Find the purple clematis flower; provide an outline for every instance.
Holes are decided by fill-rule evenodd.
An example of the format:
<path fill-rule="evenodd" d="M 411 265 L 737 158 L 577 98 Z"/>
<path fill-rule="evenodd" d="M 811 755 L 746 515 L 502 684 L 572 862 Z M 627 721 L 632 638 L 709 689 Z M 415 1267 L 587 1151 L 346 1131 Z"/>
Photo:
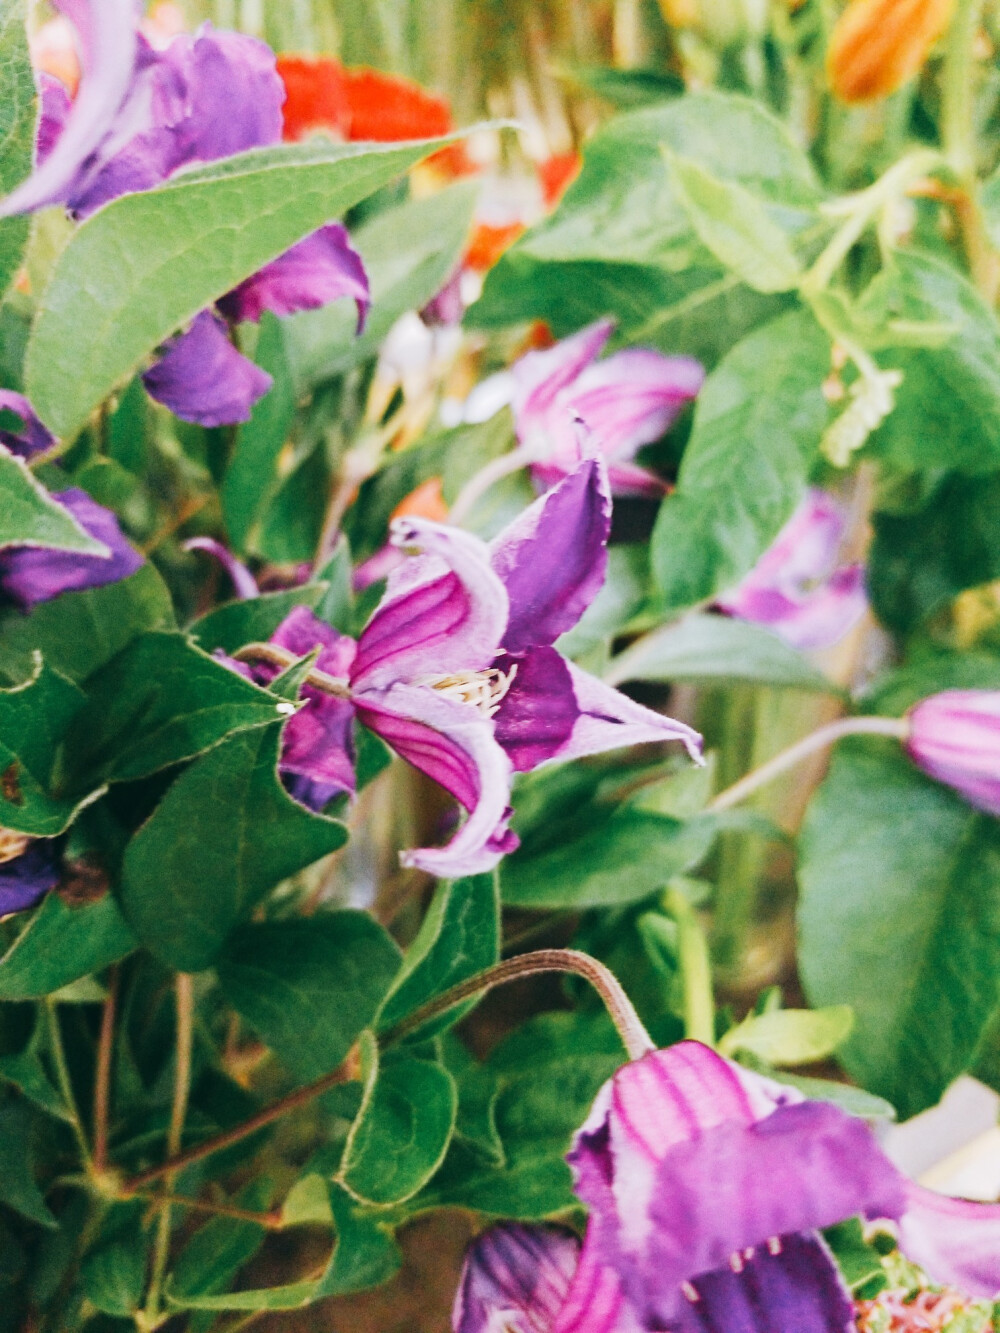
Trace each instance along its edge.
<path fill-rule="evenodd" d="M 0 917 L 25 910 L 33 905 L 60 882 L 57 845 L 49 839 L 32 839 L 5 829 L 0 829 Z"/>
<path fill-rule="evenodd" d="M 0 410 L 12 414 L 20 420 L 20 430 L 0 429 L 0 444 L 19 457 L 26 460 L 46 451 L 55 443 L 55 438 L 37 417 L 27 398 L 11 390 L 0 390 Z"/>
<path fill-rule="evenodd" d="M 959 1288 L 970 1296 L 992 1299 L 1000 1292 L 1000 1207 L 944 1198 L 906 1181 L 884 1155 L 867 1125 L 830 1104 L 806 1101 L 799 1092 L 743 1069 L 697 1043 L 688 1041 L 623 1066 L 602 1089 L 569 1154 L 578 1194 L 591 1211 L 587 1232 L 572 1279 L 566 1284 L 564 1247 L 545 1261 L 546 1305 L 532 1304 L 535 1322 L 523 1322 L 532 1333 L 695 1333 L 699 1330 L 743 1330 L 747 1333 L 847 1333 L 854 1329 L 853 1304 L 817 1231 L 857 1215 L 894 1224 L 902 1252 L 937 1282 Z M 511 1263 L 498 1262 L 491 1250 L 494 1287 L 510 1305 L 518 1286 Z M 482 1276 L 465 1274 L 462 1290 L 490 1291 Z M 485 1333 L 490 1323 L 471 1321 L 455 1325 L 462 1333 Z M 469 1263 L 480 1263 L 481 1240 Z M 536 1243 L 550 1249 L 553 1243 L 536 1235 Z"/>
<path fill-rule="evenodd" d="M 983 690 L 947 690 L 931 696 L 916 704 L 908 713 L 909 734 L 904 746 L 912 760 L 928 775 L 958 791 L 971 805 L 1000 817 L 1000 692 Z"/>
<path fill-rule="evenodd" d="M 659 438 L 676 419 L 683 407 L 697 396 L 704 379 L 704 369 L 694 358 L 677 356 L 669 357 L 650 349 L 628 349 L 597 361 L 614 328 L 612 320 L 602 320 L 545 350 L 528 353 L 511 367 L 512 405 L 519 442 L 537 454 L 532 470 L 540 483 L 550 485 L 573 469 L 579 454 L 576 420 L 581 419 L 600 443 L 608 465 L 613 493 L 660 496 L 665 488 L 660 478 L 631 462 L 638 448 Z"/>
<path fill-rule="evenodd" d="M 288 723 L 282 768 L 289 766 L 288 749 L 313 756 L 293 770 L 306 777 L 328 782 L 332 764 L 348 790 L 351 759 L 346 721 L 353 714 L 405 759 L 444 787 L 469 814 L 450 845 L 404 852 L 402 862 L 446 878 L 487 871 L 518 844 L 508 827 L 511 774 L 543 764 L 645 742 L 681 740 L 695 759 L 700 758 L 700 736 L 690 728 L 639 705 L 563 658 L 552 643 L 578 620 L 604 582 L 611 503 L 604 461 L 590 458 L 521 515 L 488 546 L 472 534 L 419 518 L 397 518 L 392 525 L 392 544 L 417 554 L 390 574 L 386 594 L 356 644 L 318 621 L 305 607 L 294 610 L 272 640 L 301 655 L 320 645 L 333 673 L 345 680 L 345 697 L 312 701 Z"/>
<path fill-rule="evenodd" d="M 856 624 L 867 608 L 864 565 L 856 564 L 839 568 L 835 566 L 847 519 L 840 505 L 825 491 L 813 488 L 751 572 L 735 588 L 718 599 L 716 605 L 727 613 L 768 627 L 792 645 L 802 649 L 819 649 L 834 645 Z"/>
<path fill-rule="evenodd" d="M 73 103 L 59 81 L 42 76 L 43 105 L 37 140 L 38 167 L 28 182 L 0 205 L 0 214 L 27 211 L 47 203 L 62 202 L 81 219 L 122 194 L 153 188 L 188 166 L 281 142 L 285 92 L 271 49 L 252 38 L 203 25 L 194 35 L 182 34 L 158 51 L 136 32 L 138 13 L 135 0 L 60 0 L 59 6 L 77 27 L 84 52 L 82 89 Z M 272 380 L 228 342 L 224 326 L 207 311 L 173 341 L 144 379 L 149 393 L 183 419 L 208 426 L 247 421 L 254 403 L 270 388 Z M 371 299 L 363 264 L 341 225 L 332 222 L 297 244 L 220 299 L 219 307 L 230 320 L 259 320 L 264 309 L 280 315 L 316 308 L 345 296 L 356 300 L 361 328 Z"/>
<path fill-rule="evenodd" d="M 197 537 L 186 540 L 182 545 L 186 551 L 200 551 L 211 556 L 221 565 L 228 575 L 238 599 L 243 600 L 255 598 L 259 595 L 260 589 L 256 580 L 250 570 L 229 551 L 227 547 L 217 540 L 206 537 Z"/>

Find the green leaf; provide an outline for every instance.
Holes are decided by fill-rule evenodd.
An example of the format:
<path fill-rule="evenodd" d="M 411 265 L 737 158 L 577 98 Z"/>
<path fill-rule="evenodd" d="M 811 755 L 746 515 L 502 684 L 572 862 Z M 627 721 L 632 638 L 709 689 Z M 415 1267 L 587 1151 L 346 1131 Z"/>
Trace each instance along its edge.
<path fill-rule="evenodd" d="M 725 1033 L 718 1045 L 720 1053 L 730 1057 L 739 1052 L 748 1051 L 775 1066 L 794 1066 L 812 1063 L 829 1058 L 849 1036 L 854 1026 L 854 1013 L 849 1005 L 839 1005 L 817 1010 L 781 1009 L 758 1015 L 751 1015 Z"/>
<path fill-rule="evenodd" d="M 0 1001 L 37 999 L 57 991 L 77 980 L 99 971 L 132 952 L 137 943 L 110 894 L 90 905 L 71 909 L 56 893 L 49 893 L 22 932 L 0 961 Z"/>
<path fill-rule="evenodd" d="M 719 615 L 693 614 L 644 636 L 612 660 L 604 679 L 615 686 L 631 680 L 676 681 L 739 680 L 836 694 L 837 687 L 796 650 L 765 628 L 734 618 Z"/>
<path fill-rule="evenodd" d="M 14 611 L 0 617 L 0 678 L 19 684 L 34 672 L 35 652 L 40 650 L 48 666 L 75 681 L 82 681 L 115 655 L 143 631 L 173 627 L 174 617 L 169 590 L 153 566 L 148 564 L 127 579 L 92 590 L 65 594 L 37 606 L 29 616 Z"/>
<path fill-rule="evenodd" d="M 812 1005 L 850 1004 L 856 1013 L 856 1029 L 839 1054 L 858 1083 L 895 1104 L 904 1119 L 935 1103 L 951 1081 L 972 1064 L 979 1039 L 1000 1001 L 1000 832 L 995 822 L 974 812 L 947 789 L 922 776 L 893 745 L 861 740 L 840 745 L 827 777 L 810 806 L 800 842 L 800 968 Z"/>
<path fill-rule="evenodd" d="M 4 0 L 0 7 L 0 85 L 3 89 L 3 97 L 0 101 L 0 195 L 6 195 L 28 175 L 32 169 L 36 118 L 36 90 L 26 32 L 24 0 Z M 30 216 L 15 216 L 0 220 L 0 300 L 5 295 L 20 267 L 27 244 L 31 222 Z"/>
<path fill-rule="evenodd" d="M 59 258 L 30 340 L 25 367 L 26 391 L 42 420 L 59 436 L 73 438 L 99 403 L 139 368 L 146 357 L 173 332 L 252 273 L 413 165 L 443 141 L 435 140 L 397 146 L 337 144 L 319 138 L 303 143 L 253 150 L 181 175 L 157 190 L 120 197 L 84 221 Z"/>
<path fill-rule="evenodd" d="M 739 184 L 721 181 L 690 159 L 666 149 L 665 155 L 673 189 L 700 240 L 726 268 L 734 272 L 750 287 L 764 293 L 789 291 L 797 286 L 803 271 L 785 232 L 771 218 L 760 200 Z"/>
<path fill-rule="evenodd" d="M 52 1083 L 33 1041 L 24 1052 L 0 1056 L 0 1079 L 17 1087 L 27 1099 L 56 1119 L 70 1122 L 71 1114 L 62 1097 Z"/>
<path fill-rule="evenodd" d="M 217 1294 L 224 1289 L 261 1246 L 267 1234 L 264 1227 L 254 1222 L 219 1216 L 213 1218 L 192 1235 L 178 1257 L 169 1279 L 170 1304 L 180 1306 L 189 1298 Z M 233 1202 L 245 1210 L 258 1211 L 267 1207 L 271 1190 L 270 1181 L 258 1178 L 252 1181 Z"/>
<path fill-rule="evenodd" d="M 331 378 L 375 355 L 394 323 L 406 312 L 421 309 L 441 288 L 459 264 L 468 236 L 479 187 L 477 182 L 461 182 L 446 189 L 379 212 L 352 235 L 352 242 L 363 258 L 371 286 L 372 304 L 363 334 L 357 336 L 354 306 L 341 302 L 295 315 L 284 322 L 287 348 L 296 383 L 300 392 L 322 379 Z"/>
<path fill-rule="evenodd" d="M 830 341 L 807 311 L 795 311 L 775 320 L 739 342 L 707 379 L 698 399 L 692 431 L 680 468 L 677 490 L 664 501 L 653 533 L 651 555 L 654 576 L 667 609 L 684 609 L 732 587 L 750 570 L 790 518 L 803 494 L 829 412 L 821 388 L 829 369 Z"/>
<path fill-rule="evenodd" d="M 85 701 L 83 693 L 69 681 L 39 662 L 33 678 L 20 687 L 0 691 L 0 826 L 37 836 L 52 837 L 62 832 L 72 822 L 78 802 L 53 795 L 53 776 L 67 729 Z"/>
<path fill-rule="evenodd" d="M 925 504 L 914 513 L 876 513 L 873 517 L 875 536 L 869 556 L 868 581 L 872 605 L 880 620 L 890 629 L 905 634 L 950 603 L 962 591 L 1000 578 L 1000 474 L 974 478 L 954 474 L 946 476 Z"/>
<path fill-rule="evenodd" d="M 310 813 L 288 796 L 277 777 L 280 727 L 271 726 L 237 734 L 198 759 L 175 781 L 149 820 L 132 839 L 125 853 L 121 890 L 122 907 L 139 940 L 166 963 L 179 970 L 198 971 L 212 964 L 237 923 L 280 881 L 342 846 L 348 834 L 340 822 Z"/>
<path fill-rule="evenodd" d="M 86 1255 L 81 1264 L 80 1281 L 88 1301 L 98 1310 L 107 1315 L 126 1318 L 139 1309 L 145 1288 L 147 1260 L 145 1235 L 140 1227 L 136 1227 L 131 1234 L 126 1233 Z"/>
<path fill-rule="evenodd" d="M 566 77 L 623 111 L 662 102 L 683 94 L 685 90 L 683 79 L 675 74 L 651 68 L 616 69 L 602 65 L 570 68 Z"/>
<path fill-rule="evenodd" d="M 440 884 L 416 937 L 406 953 L 400 974 L 379 1015 L 379 1029 L 387 1030 L 435 996 L 492 965 L 499 959 L 500 917 L 496 874 L 488 874 Z M 424 1040 L 454 1024 L 467 1010 L 468 1006 L 460 1006 L 419 1028 L 419 1039 Z"/>
<path fill-rule="evenodd" d="M 201 753 L 236 731 L 271 724 L 286 711 L 287 705 L 215 659 L 178 633 L 152 632 L 140 636 L 87 681 L 87 704 L 75 721 L 69 738 L 71 780 L 86 774 L 96 780 L 121 782 L 140 779 Z"/>
<path fill-rule="evenodd" d="M 271 637 L 279 625 L 294 608 L 303 605 L 315 610 L 327 592 L 327 585 L 323 582 L 311 582 L 295 588 L 264 594 L 259 597 L 226 603 L 193 622 L 188 629 L 189 635 L 197 640 L 203 650 L 210 653 L 219 650 L 230 655 L 248 643 L 265 641 Z"/>
<path fill-rule="evenodd" d="M 329 1199 L 337 1235 L 336 1245 L 324 1274 L 318 1280 L 304 1281 L 273 1288 L 241 1291 L 219 1296 L 189 1296 L 175 1301 L 172 1289 L 168 1287 L 166 1295 L 169 1303 L 194 1309 L 246 1311 L 267 1310 L 290 1310 L 304 1308 L 323 1298 L 368 1289 L 387 1281 L 399 1270 L 402 1256 L 385 1224 L 366 1214 L 341 1188 L 329 1184 Z"/>
<path fill-rule="evenodd" d="M 895 407 L 872 439 L 871 452 L 881 460 L 904 471 L 952 469 L 978 475 L 1000 468 L 1000 324 L 972 285 L 949 263 L 929 255 L 912 252 L 897 252 L 894 260 L 899 297 L 895 315 L 927 318 L 930 313 L 954 332 L 941 347 L 895 349 L 884 363 L 903 372 L 903 382 L 895 391 Z"/>
<path fill-rule="evenodd" d="M 14 1101 L 0 1107 L 0 1202 L 24 1217 L 46 1228 L 55 1228 L 57 1223 L 47 1206 L 33 1175 L 31 1142 L 32 1134 L 32 1115 L 24 1103 Z"/>
<path fill-rule="evenodd" d="M 389 1052 L 380 1059 L 375 1039 L 369 1035 L 362 1047 L 366 1069 L 364 1101 L 348 1136 L 338 1180 L 356 1200 L 378 1206 L 402 1203 L 418 1192 L 429 1180 L 443 1160 L 454 1129 L 457 1109 L 457 1093 L 451 1074 L 440 1065 L 402 1053 Z"/>
<path fill-rule="evenodd" d="M 337 911 L 300 919 L 245 925 L 234 932 L 216 965 L 222 990 L 230 1004 L 297 1078 L 309 1082 L 338 1067 L 362 1031 L 372 1022 L 399 968 L 400 951 L 382 927 L 364 912 Z"/>
<path fill-rule="evenodd" d="M 91 536 L 80 526 L 67 509 L 60 505 L 34 477 L 25 463 L 0 444 L 0 549 L 13 546 L 26 546 L 75 552 L 95 556 L 108 556 L 108 548 Z"/>

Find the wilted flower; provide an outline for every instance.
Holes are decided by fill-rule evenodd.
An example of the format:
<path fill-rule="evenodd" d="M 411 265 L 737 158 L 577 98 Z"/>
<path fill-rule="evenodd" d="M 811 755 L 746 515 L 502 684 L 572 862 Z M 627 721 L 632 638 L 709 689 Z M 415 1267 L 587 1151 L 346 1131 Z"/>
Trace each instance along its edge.
<path fill-rule="evenodd" d="M 837 502 L 824 491 L 813 488 L 751 572 L 735 588 L 717 599 L 716 606 L 730 614 L 766 626 L 797 648 L 816 649 L 831 646 L 846 634 L 864 613 L 867 606 L 864 565 L 855 564 L 837 568 L 837 558 L 846 526 L 846 516 Z"/>
<path fill-rule="evenodd" d="M 603 462 L 590 458 L 507 527 L 489 546 L 469 533 L 416 517 L 399 517 L 392 524 L 392 544 L 418 555 L 390 573 L 386 594 L 357 643 L 322 624 L 304 607 L 292 612 L 271 641 L 300 656 L 320 645 L 319 668 L 345 680 L 345 698 L 313 698 L 288 724 L 282 766 L 305 778 L 351 790 L 353 781 L 348 723 L 354 715 L 408 761 L 446 789 L 468 813 L 467 821 L 447 847 L 406 852 L 402 861 L 437 875 L 455 877 L 489 869 L 518 843 L 508 828 L 511 776 L 544 763 L 652 741 L 682 740 L 694 758 L 700 755 L 700 737 L 690 728 L 639 705 L 563 658 L 552 643 L 578 620 L 604 582 L 611 501 Z"/>
<path fill-rule="evenodd" d="M 905 747 L 912 760 L 931 777 L 953 788 L 975 807 L 1000 817 L 1000 691 L 955 689 L 940 692 L 922 700 L 908 712 L 909 732 Z"/>
<path fill-rule="evenodd" d="M 830 81 L 835 94 L 845 102 L 861 102 L 887 96 L 918 72 L 933 45 L 948 26 L 954 7 L 954 0 L 851 0 L 834 27 L 828 49 L 827 64 Z"/>
<path fill-rule="evenodd" d="M 907 1181 L 885 1157 L 868 1125 L 830 1104 L 807 1101 L 795 1090 L 745 1070 L 695 1042 L 684 1042 L 624 1066 L 602 1089 L 569 1154 L 578 1194 L 590 1211 L 588 1229 L 570 1280 L 565 1233 L 533 1227 L 513 1245 L 508 1227 L 497 1240 L 480 1238 L 470 1253 L 455 1311 L 456 1333 L 488 1333 L 508 1327 L 524 1333 L 641 1333 L 656 1330 L 744 1330 L 748 1333 L 846 1333 L 854 1328 L 854 1307 L 819 1230 L 856 1216 L 889 1221 L 897 1229 L 901 1251 L 935 1280 L 975 1297 L 993 1298 L 1000 1290 L 1000 1207 L 944 1198 Z M 528 1274 L 528 1254 L 539 1254 L 535 1274 Z"/>

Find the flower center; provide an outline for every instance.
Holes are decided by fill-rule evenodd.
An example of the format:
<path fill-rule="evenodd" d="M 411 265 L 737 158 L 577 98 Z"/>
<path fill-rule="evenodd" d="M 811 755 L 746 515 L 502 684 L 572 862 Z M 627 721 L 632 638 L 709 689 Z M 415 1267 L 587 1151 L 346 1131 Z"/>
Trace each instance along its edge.
<path fill-rule="evenodd" d="M 31 840 L 27 836 L 15 831 L 0 827 L 0 863 L 8 862 L 22 855 L 27 849 Z"/>
<path fill-rule="evenodd" d="M 452 699 L 471 706 L 484 717 L 493 718 L 512 685 L 518 669 L 515 663 L 506 674 L 495 667 L 476 671 L 464 671 L 449 675 L 429 677 L 419 682 Z"/>
<path fill-rule="evenodd" d="M 917 1291 L 895 1288 L 883 1292 L 874 1299 L 857 1302 L 856 1325 L 860 1333 L 939 1333 L 954 1328 L 966 1333 L 989 1333 L 994 1328 L 989 1304 L 968 1303 L 959 1293 L 950 1289 Z"/>

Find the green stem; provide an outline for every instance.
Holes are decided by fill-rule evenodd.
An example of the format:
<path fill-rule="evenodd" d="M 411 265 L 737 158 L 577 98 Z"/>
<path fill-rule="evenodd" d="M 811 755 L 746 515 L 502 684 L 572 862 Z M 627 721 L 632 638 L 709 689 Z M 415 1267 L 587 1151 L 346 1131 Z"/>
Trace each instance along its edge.
<path fill-rule="evenodd" d="M 943 148 L 949 164 L 964 184 L 975 181 L 976 170 L 975 95 L 976 90 L 974 46 L 981 18 L 983 0 L 958 0 L 949 30 L 942 79 L 942 99 L 941 130 Z"/>
<path fill-rule="evenodd" d="M 513 450 L 492 460 L 472 476 L 459 493 L 449 512 L 449 523 L 460 526 L 471 512 L 480 498 L 498 481 L 528 466 L 537 459 L 537 452 L 521 445 Z"/>
<path fill-rule="evenodd" d="M 712 1047 L 715 1041 L 715 1011 L 710 960 L 707 941 L 696 911 L 682 892 L 674 888 L 668 888 L 663 895 L 664 907 L 676 923 L 678 930 L 678 952 L 682 977 L 685 1033 L 686 1037 Z"/>
<path fill-rule="evenodd" d="M 50 1051 L 55 1069 L 58 1085 L 69 1115 L 71 1126 L 78 1144 L 83 1164 L 88 1174 L 92 1171 L 92 1162 L 90 1150 L 73 1093 L 71 1081 L 65 1055 L 59 1023 L 57 1002 L 48 997 L 45 1002 L 48 1020 L 50 1040 Z"/>
<path fill-rule="evenodd" d="M 886 736 L 905 741 L 909 734 L 909 723 L 904 719 L 877 717 L 853 717 L 839 720 L 820 728 L 788 748 L 717 795 L 707 808 L 713 812 L 725 811 L 738 804 L 813 754 L 830 746 L 843 737 L 860 734 Z"/>

